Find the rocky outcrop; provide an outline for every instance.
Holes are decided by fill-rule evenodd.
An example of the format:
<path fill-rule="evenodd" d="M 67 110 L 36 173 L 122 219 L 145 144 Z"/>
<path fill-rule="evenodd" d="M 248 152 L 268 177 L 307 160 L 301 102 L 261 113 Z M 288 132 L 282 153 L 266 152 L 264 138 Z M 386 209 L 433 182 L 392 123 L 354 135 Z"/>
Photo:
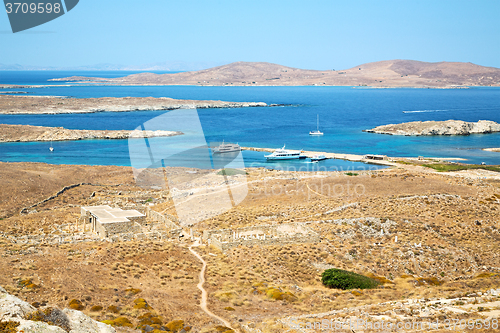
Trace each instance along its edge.
<path fill-rule="evenodd" d="M 37 309 L 28 303 L 14 296 L 7 293 L 6 290 L 0 287 L 0 317 L 2 321 L 13 321 L 21 323 L 17 328 L 18 332 L 33 333 L 37 332 L 46 333 L 66 333 L 66 331 L 57 326 L 50 325 L 41 321 L 33 321 L 24 319 L 27 314 L 37 311 Z M 92 319 L 79 311 L 68 309 L 64 309 L 61 313 L 66 317 L 68 325 L 70 329 L 69 333 L 116 333 L 115 329 L 110 326 Z"/>
<path fill-rule="evenodd" d="M 68 98 L 53 96 L 22 96 L 0 95 L 0 114 L 51 114 L 74 113 L 115 112 L 141 111 L 144 110 L 164 110 L 222 108 L 263 107 L 269 106 L 265 103 L 261 102 L 233 102 L 202 100 L 181 100 L 163 97 L 158 98 L 148 97 L 130 97 L 116 98 L 112 97 L 94 98 Z"/>
<path fill-rule="evenodd" d="M 481 120 L 477 122 L 468 122 L 456 120 L 448 120 L 446 121 L 420 121 L 397 124 L 392 124 L 380 126 L 368 130 L 364 130 L 365 132 L 394 135 L 414 136 L 447 135 L 459 135 L 482 134 L 487 133 L 500 132 L 500 124 L 492 121 Z"/>
<path fill-rule="evenodd" d="M 496 152 L 500 152 L 500 148 L 484 148 L 483 150 L 485 151 Z"/>
<path fill-rule="evenodd" d="M 139 131 L 117 130 L 72 130 L 59 127 L 48 127 L 24 125 L 8 125 L 0 124 L 0 142 L 23 142 L 46 141 L 64 141 L 71 140 L 94 139 L 117 139 L 162 137 L 166 137 L 178 135 L 182 135 L 183 132 L 157 130 L 159 131 Z"/>

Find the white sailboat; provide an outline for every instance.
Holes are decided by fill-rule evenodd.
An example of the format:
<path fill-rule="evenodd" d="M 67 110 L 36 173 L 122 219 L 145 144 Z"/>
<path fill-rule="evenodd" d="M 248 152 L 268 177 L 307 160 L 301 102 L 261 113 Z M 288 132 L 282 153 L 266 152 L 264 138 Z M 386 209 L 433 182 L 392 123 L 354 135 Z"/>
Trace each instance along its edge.
<path fill-rule="evenodd" d="M 323 135 L 323 132 L 319 131 L 319 113 L 317 116 L 317 130 L 315 131 L 310 131 L 309 134 L 310 135 L 318 136 Z"/>
<path fill-rule="evenodd" d="M 52 152 L 54 151 L 54 149 L 52 145 L 52 141 L 51 140 L 51 144 L 49 148 L 49 151 Z"/>

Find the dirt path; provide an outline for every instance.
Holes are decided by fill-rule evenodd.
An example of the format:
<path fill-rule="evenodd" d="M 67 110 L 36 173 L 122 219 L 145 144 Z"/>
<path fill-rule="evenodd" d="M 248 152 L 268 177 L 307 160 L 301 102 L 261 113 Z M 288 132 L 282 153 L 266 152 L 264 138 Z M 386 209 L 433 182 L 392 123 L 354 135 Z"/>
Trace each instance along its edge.
<path fill-rule="evenodd" d="M 200 245 L 198 240 L 189 247 L 189 251 L 201 261 L 203 265 L 199 275 L 199 282 L 197 285 L 198 289 L 202 292 L 202 298 L 200 302 L 200 306 L 203 311 L 208 315 L 213 318 L 221 322 L 227 327 L 231 329 L 236 332 L 240 332 L 231 327 L 230 323 L 224 319 L 216 315 L 209 310 L 207 306 L 207 299 L 208 295 L 207 291 L 202 287 L 205 281 L 205 277 L 204 277 L 207 265 L 205 260 L 196 252 L 192 248 Z"/>

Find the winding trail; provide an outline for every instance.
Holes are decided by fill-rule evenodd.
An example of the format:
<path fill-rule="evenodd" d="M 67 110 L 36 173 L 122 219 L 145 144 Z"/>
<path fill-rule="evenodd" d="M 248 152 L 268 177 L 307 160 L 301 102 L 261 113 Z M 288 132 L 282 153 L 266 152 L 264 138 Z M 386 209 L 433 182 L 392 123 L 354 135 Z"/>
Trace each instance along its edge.
<path fill-rule="evenodd" d="M 204 277 L 207 265 L 206 261 L 196 252 L 192 248 L 200 245 L 198 239 L 197 241 L 188 247 L 189 251 L 201 261 L 203 265 L 199 275 L 199 282 L 197 285 L 198 289 L 202 292 L 202 298 L 200 302 L 200 306 L 203 311 L 208 315 L 213 318 L 223 323 L 227 327 L 231 329 L 236 332 L 240 332 L 231 327 L 230 323 L 224 319 L 216 315 L 209 310 L 207 306 L 207 301 L 208 295 L 207 291 L 202 287 L 205 282 L 205 277 Z"/>

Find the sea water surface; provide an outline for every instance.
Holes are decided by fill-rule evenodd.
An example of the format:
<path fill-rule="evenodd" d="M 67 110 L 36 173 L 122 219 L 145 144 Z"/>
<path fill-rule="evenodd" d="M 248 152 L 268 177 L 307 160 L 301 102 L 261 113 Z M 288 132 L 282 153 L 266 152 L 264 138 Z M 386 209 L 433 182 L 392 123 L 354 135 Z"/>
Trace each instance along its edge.
<path fill-rule="evenodd" d="M 500 133 L 457 136 L 405 137 L 367 133 L 362 130 L 386 124 L 416 121 L 457 119 L 467 121 L 489 120 L 500 122 L 500 87 L 484 87 L 465 89 L 419 89 L 405 88 L 375 89 L 363 87 L 322 87 L 318 86 L 280 87 L 210 87 L 188 86 L 102 86 L 82 85 L 24 89 L 17 89 L 32 95 L 50 95 L 82 98 L 95 97 L 169 97 L 179 99 L 214 100 L 277 103 L 286 106 L 227 109 L 199 109 L 198 114 L 207 142 L 238 142 L 241 146 L 271 148 L 282 147 L 315 151 L 361 154 L 380 154 L 399 157 L 421 156 L 430 157 L 463 158 L 468 163 L 500 164 L 500 153 L 487 152 L 480 149 L 490 147 L 500 147 Z M 130 165 L 128 140 L 83 140 L 66 142 L 54 142 L 54 153 L 48 151 L 49 143 L 0 143 L 0 161 L 32 161 L 61 164 L 116 165 Z M 71 129 L 133 129 L 166 112 L 145 110 L 132 112 L 106 112 L 87 114 L 36 115 L 0 115 L 0 123 L 48 126 L 60 126 Z M 6 75 L 0 71 L 0 83 L 33 84 L 52 84 L 46 79 L 75 75 L 110 77 L 119 77 L 132 72 L 10 72 Z M 247 166 L 314 168 L 321 166 L 330 168 L 357 169 L 369 168 L 367 164 L 333 160 L 313 164 L 303 161 L 277 162 L 266 162 L 262 152 L 244 151 L 243 156 Z M 154 145 L 175 145 L 181 137 L 155 138 Z M 319 126 L 324 135 L 319 137 L 308 136 L 309 131 L 316 129 L 316 118 L 319 114 Z M 178 130 L 179 124 L 172 122 L 161 126 L 166 130 Z M 186 164 L 192 166 L 194 161 L 171 161 L 172 165 Z"/>

